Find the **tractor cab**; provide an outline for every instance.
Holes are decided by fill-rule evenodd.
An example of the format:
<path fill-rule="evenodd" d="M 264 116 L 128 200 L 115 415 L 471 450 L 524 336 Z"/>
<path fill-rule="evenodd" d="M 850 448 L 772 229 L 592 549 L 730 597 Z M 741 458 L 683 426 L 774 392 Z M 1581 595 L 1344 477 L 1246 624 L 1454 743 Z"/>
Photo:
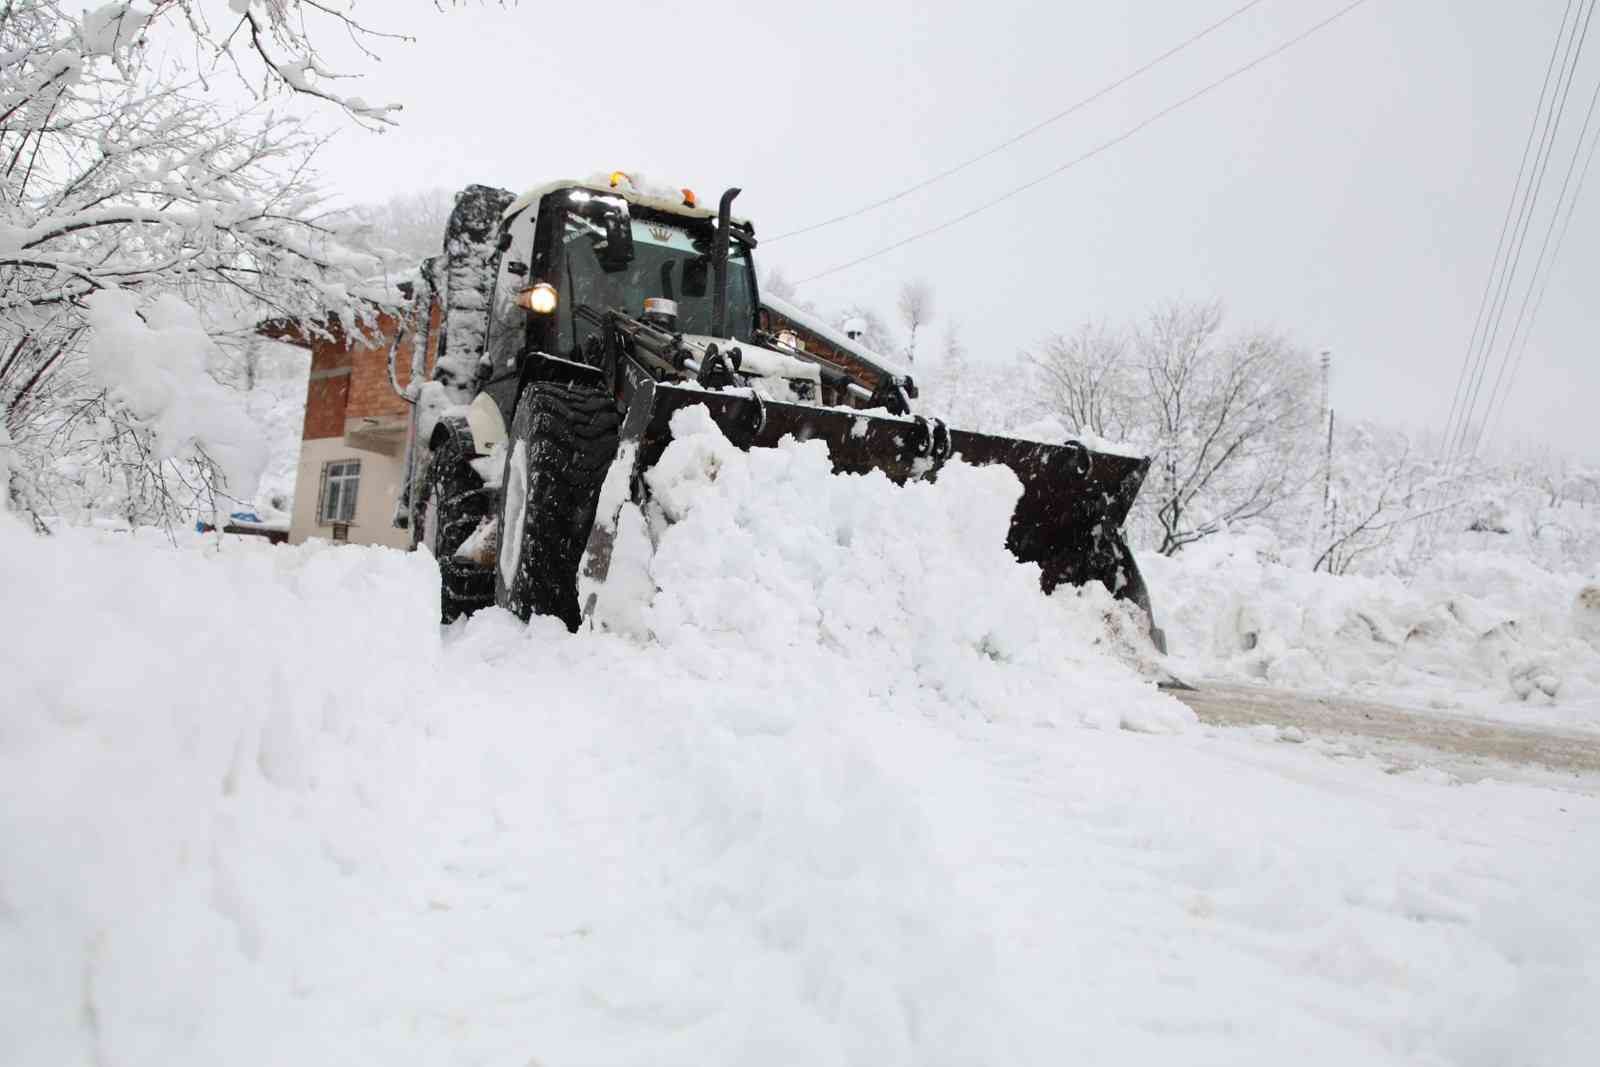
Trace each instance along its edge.
<path fill-rule="evenodd" d="M 497 245 L 498 260 L 483 370 L 488 370 L 487 387 L 508 422 L 531 357 L 553 358 L 573 364 L 595 365 L 604 328 L 581 310 L 615 310 L 696 344 L 738 345 L 744 375 L 770 399 L 815 401 L 821 397 L 821 379 L 817 363 L 761 344 L 754 229 L 747 220 L 729 218 L 719 230 L 719 214 L 701 207 L 693 191 L 640 188 L 622 171 L 604 180 L 548 182 L 511 202 L 503 211 Z M 719 255 L 718 233 L 725 233 L 726 255 Z"/>

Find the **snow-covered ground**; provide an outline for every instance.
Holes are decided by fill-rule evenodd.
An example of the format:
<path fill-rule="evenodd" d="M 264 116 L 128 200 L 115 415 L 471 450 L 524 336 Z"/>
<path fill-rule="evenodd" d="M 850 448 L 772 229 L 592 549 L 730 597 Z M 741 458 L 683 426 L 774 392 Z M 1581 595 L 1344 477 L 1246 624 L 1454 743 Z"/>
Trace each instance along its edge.
<path fill-rule="evenodd" d="M 1146 554 L 1141 561 L 1180 676 L 1254 681 L 1313 692 L 1345 692 L 1370 698 L 1507 720 L 1600 729 L 1600 581 L 1595 573 L 1553 573 L 1525 558 L 1489 551 L 1445 553 L 1409 577 L 1316 574 L 1277 563 L 1271 536 L 1260 532 L 1205 539 L 1171 560 Z"/>
<path fill-rule="evenodd" d="M 689 418 L 656 473 L 661 513 L 630 520 L 657 539 L 622 547 L 634 600 L 608 606 L 626 632 L 569 634 L 548 619 L 525 626 L 495 610 L 441 632 L 431 560 L 385 550 L 69 530 L 40 540 L 1 514 L 0 747 L 0 1043 L 6 1064 L 731 1064 L 1264 1063 L 1589 1064 L 1600 1041 L 1600 783 L 1576 779 L 1562 790 L 1339 759 L 1256 732 L 1209 729 L 1125 664 L 1121 617 L 1098 593 L 1043 598 L 1000 544 L 1015 485 L 1004 472 L 950 469 L 936 486 L 829 476 L 818 444 L 742 455 Z"/>

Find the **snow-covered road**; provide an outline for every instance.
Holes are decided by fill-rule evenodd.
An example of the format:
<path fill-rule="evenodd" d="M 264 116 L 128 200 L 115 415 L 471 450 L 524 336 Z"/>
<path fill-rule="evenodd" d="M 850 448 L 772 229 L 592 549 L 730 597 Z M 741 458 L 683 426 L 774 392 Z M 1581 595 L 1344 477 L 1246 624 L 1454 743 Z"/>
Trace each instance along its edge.
<path fill-rule="evenodd" d="M 1112 656 L 1120 617 L 1097 594 L 1042 596 L 1000 545 L 1014 488 L 1002 476 L 953 469 L 934 486 L 835 478 L 811 445 L 745 457 L 687 426 L 658 491 L 679 513 L 641 565 L 653 580 L 630 618 L 642 635 L 566 631 L 489 611 L 442 632 L 434 622 L 435 583 L 427 557 L 338 546 L 170 545 L 156 536 L 71 532 L 41 541 L 0 517 L 0 688 L 0 1044 L 7 1066 L 220 1064 L 1056 1064 L 1591 1064 L 1600 1035 L 1600 797 L 1579 791 L 1287 744 L 1279 730 L 1209 727 Z"/>
<path fill-rule="evenodd" d="M 1412 709 L 1360 700 L 1339 693 L 1313 693 L 1200 679 L 1195 687 L 1173 693 L 1206 723 L 1223 726 L 1272 726 L 1358 745 L 1364 752 L 1401 755 L 1413 763 L 1424 761 L 1439 764 L 1447 760 L 1451 772 L 1476 777 L 1506 773 L 1506 765 L 1547 770 L 1571 780 L 1573 787 L 1600 786 L 1600 733 L 1541 725 L 1524 725 L 1433 710 Z"/>

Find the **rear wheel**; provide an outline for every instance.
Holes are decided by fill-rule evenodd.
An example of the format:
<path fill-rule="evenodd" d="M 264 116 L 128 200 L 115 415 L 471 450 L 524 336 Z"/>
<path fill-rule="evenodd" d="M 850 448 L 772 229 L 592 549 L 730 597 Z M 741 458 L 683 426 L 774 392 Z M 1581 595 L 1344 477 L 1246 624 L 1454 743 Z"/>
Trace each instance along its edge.
<path fill-rule="evenodd" d="M 524 619 L 534 614 L 557 616 L 573 631 L 581 622 L 576 583 L 579 563 L 593 525 L 600 488 L 617 449 L 619 413 L 608 390 L 550 382 L 534 382 L 522 394 L 511 429 L 502 493 L 501 538 L 498 566 L 494 569 L 495 602 Z"/>
<path fill-rule="evenodd" d="M 490 513 L 492 492 L 470 466 L 475 455 L 465 423 L 444 427 L 430 456 L 412 510 L 413 547 L 426 546 L 438 563 L 441 585 L 440 605 L 441 621 L 447 623 L 494 603 L 493 568 L 455 558 L 454 553 Z"/>

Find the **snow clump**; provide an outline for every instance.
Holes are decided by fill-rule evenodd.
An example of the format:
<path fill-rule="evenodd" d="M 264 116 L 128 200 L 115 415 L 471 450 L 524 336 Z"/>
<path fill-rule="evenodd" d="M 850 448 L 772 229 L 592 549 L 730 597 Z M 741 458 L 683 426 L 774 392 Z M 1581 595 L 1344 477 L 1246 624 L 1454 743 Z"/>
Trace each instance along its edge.
<path fill-rule="evenodd" d="M 112 399 L 154 433 L 158 460 L 192 458 L 201 451 L 219 466 L 225 479 L 224 491 L 236 501 L 251 501 L 269 459 L 263 430 L 241 394 L 220 384 L 211 372 L 218 353 L 195 310 L 178 297 L 166 293 L 147 301 L 126 290 L 105 290 L 86 297 L 91 334 L 87 350 L 88 365 L 96 380 L 109 391 Z"/>
<path fill-rule="evenodd" d="M 650 492 L 646 508 L 615 500 L 617 540 L 606 587 L 598 592 L 595 619 L 601 627 L 656 643 L 710 677 L 731 660 L 755 658 L 779 677 L 798 666 L 860 680 L 869 692 L 909 711 L 937 706 L 955 713 L 1163 732 L 1181 729 L 1193 716 L 1176 701 L 1141 699 L 1133 673 L 1107 655 L 1121 610 L 1101 588 L 1041 595 L 1039 568 L 1012 558 L 1004 543 L 1021 484 L 1009 468 L 949 462 L 934 481 L 894 485 L 883 473 L 836 475 L 825 442 L 785 439 L 777 448 L 741 451 L 724 436 L 703 406 L 674 413 L 671 442 L 645 478 Z"/>

